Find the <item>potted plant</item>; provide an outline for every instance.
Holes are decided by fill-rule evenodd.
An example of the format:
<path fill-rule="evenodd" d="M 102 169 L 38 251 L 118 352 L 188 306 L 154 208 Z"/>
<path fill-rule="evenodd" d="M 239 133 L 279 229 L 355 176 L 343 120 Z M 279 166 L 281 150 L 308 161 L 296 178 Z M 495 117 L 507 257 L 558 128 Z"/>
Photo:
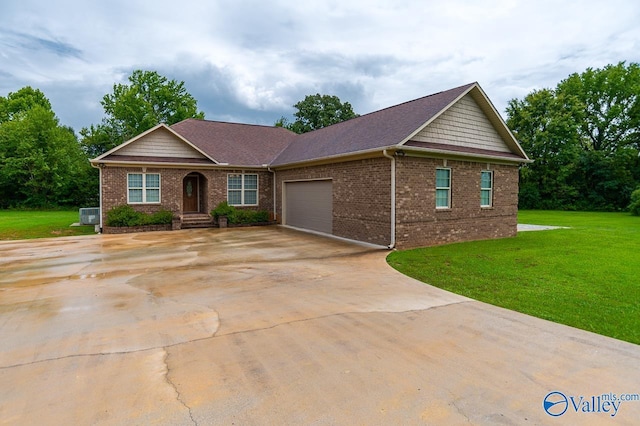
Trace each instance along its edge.
<path fill-rule="evenodd" d="M 222 201 L 224 202 L 219 203 L 214 210 L 212 210 L 211 214 L 214 218 L 215 222 L 217 223 L 220 228 L 226 228 L 229 221 L 229 217 L 234 215 L 236 211 L 235 207 L 229 205 L 226 201 Z"/>

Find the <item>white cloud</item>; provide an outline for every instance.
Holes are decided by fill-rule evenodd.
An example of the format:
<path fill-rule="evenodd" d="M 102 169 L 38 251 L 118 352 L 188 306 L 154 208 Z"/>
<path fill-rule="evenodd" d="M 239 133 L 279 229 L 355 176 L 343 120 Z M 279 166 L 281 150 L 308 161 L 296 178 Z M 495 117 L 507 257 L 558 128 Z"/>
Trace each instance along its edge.
<path fill-rule="evenodd" d="M 103 114 L 99 102 L 115 83 L 123 81 L 134 68 L 152 69 L 184 82 L 209 118 L 269 124 L 293 111 L 291 104 L 314 92 L 335 94 L 354 105 L 357 112 L 363 113 L 478 80 L 501 112 L 509 99 L 523 96 L 535 88 L 552 87 L 569 74 L 622 61 L 639 62 L 640 3 L 630 0 L 550 1 L 525 2 L 516 0 L 384 1 L 215 1 L 104 1 L 100 2 L 24 0 L 3 2 L 0 8 L 0 96 L 30 84 L 46 92 L 62 122 L 78 128 L 99 122 Z"/>

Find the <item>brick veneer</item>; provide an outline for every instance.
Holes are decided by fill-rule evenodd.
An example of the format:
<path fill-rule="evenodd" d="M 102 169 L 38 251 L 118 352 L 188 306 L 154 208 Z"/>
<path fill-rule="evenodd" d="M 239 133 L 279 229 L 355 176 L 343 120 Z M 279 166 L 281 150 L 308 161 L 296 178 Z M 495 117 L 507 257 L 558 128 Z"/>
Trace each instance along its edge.
<path fill-rule="evenodd" d="M 452 200 L 450 209 L 440 210 L 435 209 L 435 169 L 445 164 L 443 159 L 407 157 L 396 157 L 396 247 L 402 249 L 464 241 L 515 236 L 517 231 L 518 168 L 514 165 L 489 164 L 485 162 L 447 160 L 446 166 L 451 168 Z M 276 171 L 277 220 L 282 218 L 283 182 L 290 181 L 321 179 L 331 179 L 333 183 L 333 235 L 383 245 L 390 244 L 390 221 L 391 161 L 383 157 Z M 134 205 L 136 210 L 151 213 L 164 208 L 178 214 L 182 214 L 182 184 L 184 177 L 193 172 L 201 173 L 201 200 L 200 211 L 208 213 L 220 202 L 226 200 L 227 173 L 243 173 L 243 170 L 214 170 L 147 168 L 145 173 L 161 173 L 161 204 Z M 107 167 L 102 170 L 103 175 L 102 196 L 104 221 L 106 225 L 106 212 L 113 207 L 127 203 L 127 173 L 141 173 L 141 167 Z M 271 172 L 245 170 L 244 173 L 257 173 L 259 177 L 259 209 L 273 211 L 273 176 Z M 480 208 L 480 172 L 488 168 L 494 172 L 493 207 Z"/>
<path fill-rule="evenodd" d="M 516 235 L 517 219 L 518 166 L 489 164 L 481 162 L 447 160 L 446 164 L 452 171 L 452 204 L 450 209 L 435 210 L 435 169 L 445 164 L 444 159 L 405 157 L 396 157 L 396 247 L 402 249 L 481 239 L 508 237 Z M 333 235 L 383 245 L 390 244 L 390 160 L 385 157 L 327 165 L 307 167 L 277 172 L 277 199 L 282 200 L 282 183 L 286 181 L 332 178 L 333 183 Z M 493 206 L 489 208 L 480 208 L 480 172 L 488 167 L 494 172 Z M 277 209 L 279 217 L 283 214 L 280 200 Z"/>
<path fill-rule="evenodd" d="M 162 231 L 172 231 L 172 224 L 166 225 L 147 225 L 143 226 L 123 227 L 113 227 L 103 226 L 103 233 L 108 234 L 120 234 L 136 232 Z"/>
<path fill-rule="evenodd" d="M 451 209 L 437 210 L 435 206 L 435 180 L 436 168 L 445 166 L 445 161 L 440 159 L 401 157 L 396 160 L 397 173 L 396 202 L 397 207 L 396 246 L 400 249 L 465 241 L 516 236 L 517 227 L 518 167 L 514 165 L 500 165 L 475 162 L 447 160 L 446 164 L 451 170 Z M 480 172 L 488 168 L 494 172 L 493 206 L 489 208 L 480 208 Z"/>
<path fill-rule="evenodd" d="M 135 204 L 131 205 L 138 211 L 151 213 L 164 209 L 171 211 L 176 215 L 180 215 L 182 211 L 183 178 L 189 174 L 198 172 L 201 176 L 200 181 L 201 191 L 199 211 L 203 213 L 209 213 L 219 203 L 227 199 L 227 173 L 258 173 L 259 183 L 258 190 L 259 205 L 253 209 L 273 210 L 272 176 L 270 172 L 232 169 L 226 170 L 211 170 L 164 168 L 156 168 L 146 167 L 146 173 L 159 173 L 161 177 L 161 199 L 159 204 Z M 127 204 L 127 173 L 143 173 L 142 167 L 104 167 L 102 171 L 102 204 L 103 224 L 106 224 L 106 213 L 112 208 L 119 205 Z"/>
<path fill-rule="evenodd" d="M 333 234 L 342 237 L 382 245 L 388 245 L 390 240 L 390 160 L 383 158 L 375 158 L 333 164 L 307 167 L 281 171 L 277 171 L 276 176 L 277 182 L 276 186 L 278 203 L 277 210 L 278 218 L 282 217 L 282 198 L 283 182 L 288 181 L 320 179 L 332 179 L 333 185 Z"/>

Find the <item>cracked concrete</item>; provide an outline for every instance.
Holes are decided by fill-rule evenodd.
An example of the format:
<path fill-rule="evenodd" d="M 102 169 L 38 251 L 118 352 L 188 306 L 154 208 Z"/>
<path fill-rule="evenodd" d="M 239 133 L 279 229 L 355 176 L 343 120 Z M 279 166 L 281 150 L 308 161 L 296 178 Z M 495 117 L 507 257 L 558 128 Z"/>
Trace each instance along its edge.
<path fill-rule="evenodd" d="M 188 410 L 191 421 L 196 425 L 198 424 L 193 417 L 193 415 L 190 407 L 184 402 L 182 398 L 179 390 L 175 383 L 170 379 L 171 370 L 168 363 L 169 354 L 165 347 L 164 350 L 164 354 L 163 361 L 166 369 L 165 374 L 165 379 L 168 384 L 173 388 L 176 394 L 176 400 L 181 404 Z"/>
<path fill-rule="evenodd" d="M 273 227 L 224 230 L 194 230 L 0 243 L 0 422 L 8 424 L 173 424 L 544 424 L 553 419 L 542 410 L 543 396 L 554 390 L 586 396 L 615 392 L 638 393 L 640 352 L 637 346 L 493 307 L 419 283 L 390 269 L 384 259 L 388 252 L 280 228 Z M 623 403 L 614 421 L 618 424 L 633 424 L 640 416 L 640 401 Z M 597 424 L 610 420 L 606 414 L 566 413 L 568 423 Z"/>

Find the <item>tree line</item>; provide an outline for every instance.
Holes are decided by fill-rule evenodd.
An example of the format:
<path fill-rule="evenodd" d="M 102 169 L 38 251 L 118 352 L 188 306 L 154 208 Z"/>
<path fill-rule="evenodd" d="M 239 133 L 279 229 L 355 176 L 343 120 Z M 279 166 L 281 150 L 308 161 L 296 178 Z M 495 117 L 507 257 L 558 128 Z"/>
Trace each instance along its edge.
<path fill-rule="evenodd" d="M 0 99 L 0 208 L 39 208 L 98 205 L 98 171 L 91 167 L 88 160 L 96 157 L 160 123 L 171 125 L 188 118 L 204 119 L 204 113 L 198 110 L 196 99 L 186 90 L 184 83 L 168 79 L 154 71 L 135 70 L 128 78 L 128 84 L 114 84 L 112 92 L 103 96 L 101 103 L 105 113 L 101 123 L 82 128 L 78 137 L 72 128 L 62 125 L 52 109 L 51 103 L 39 89 L 25 87 Z M 294 121 L 290 122 L 283 117 L 275 125 L 285 127 L 297 133 L 306 132 L 356 116 L 348 102 L 342 103 L 337 97 L 317 94 L 308 96 L 294 106 L 299 110 Z"/>
<path fill-rule="evenodd" d="M 97 200 L 97 171 L 92 170 L 73 130 L 69 127 L 60 124 L 49 101 L 41 91 L 30 87 L 26 87 L 16 92 L 0 98 L 0 208 L 17 207 L 27 207 L 38 208 L 62 205 L 79 205 Z"/>
<path fill-rule="evenodd" d="M 616 211 L 625 210 L 630 206 L 632 193 L 640 188 L 640 64 L 621 62 L 598 69 L 589 68 L 580 74 L 575 73 L 563 80 L 553 89 L 547 88 L 531 92 L 522 99 L 513 99 L 507 104 L 507 124 L 530 157 L 535 161 L 520 168 L 519 208 L 528 209 L 589 210 Z"/>
<path fill-rule="evenodd" d="M 88 160 L 105 152 L 162 122 L 170 125 L 188 118 L 204 119 L 204 112 L 198 111 L 196 99 L 185 90 L 184 83 L 168 79 L 152 71 L 135 70 L 128 79 L 129 84 L 114 84 L 112 93 L 105 95 L 101 101 L 105 115 L 101 123 L 80 129 L 79 138 L 72 128 L 62 125 L 52 109 L 50 102 L 40 90 L 27 87 L 0 99 L 0 208 L 45 208 L 65 206 L 85 206 L 98 204 L 99 179 L 97 170 L 91 167 Z"/>
<path fill-rule="evenodd" d="M 534 162 L 520 167 L 519 207 L 534 209 L 623 210 L 635 201 L 640 199 L 640 65 L 621 63 L 573 74 L 551 89 L 534 90 L 523 98 L 510 100 L 507 107 L 507 124 Z M 26 207 L 31 208 L 96 205 L 98 201 L 98 171 L 90 167 L 89 160 L 162 122 L 171 125 L 188 118 L 204 119 L 204 113 L 198 110 L 196 99 L 188 93 L 183 82 L 168 79 L 153 71 L 136 70 L 128 78 L 128 84 L 114 84 L 112 91 L 100 100 L 105 113 L 101 123 L 82 128 L 77 135 L 71 128 L 60 123 L 46 97 L 40 90 L 26 87 L 0 98 L 0 208 Z M 359 116 L 349 104 L 334 96 L 314 94 L 295 104 L 294 121 L 282 117 L 273 124 L 300 134 Z"/>

